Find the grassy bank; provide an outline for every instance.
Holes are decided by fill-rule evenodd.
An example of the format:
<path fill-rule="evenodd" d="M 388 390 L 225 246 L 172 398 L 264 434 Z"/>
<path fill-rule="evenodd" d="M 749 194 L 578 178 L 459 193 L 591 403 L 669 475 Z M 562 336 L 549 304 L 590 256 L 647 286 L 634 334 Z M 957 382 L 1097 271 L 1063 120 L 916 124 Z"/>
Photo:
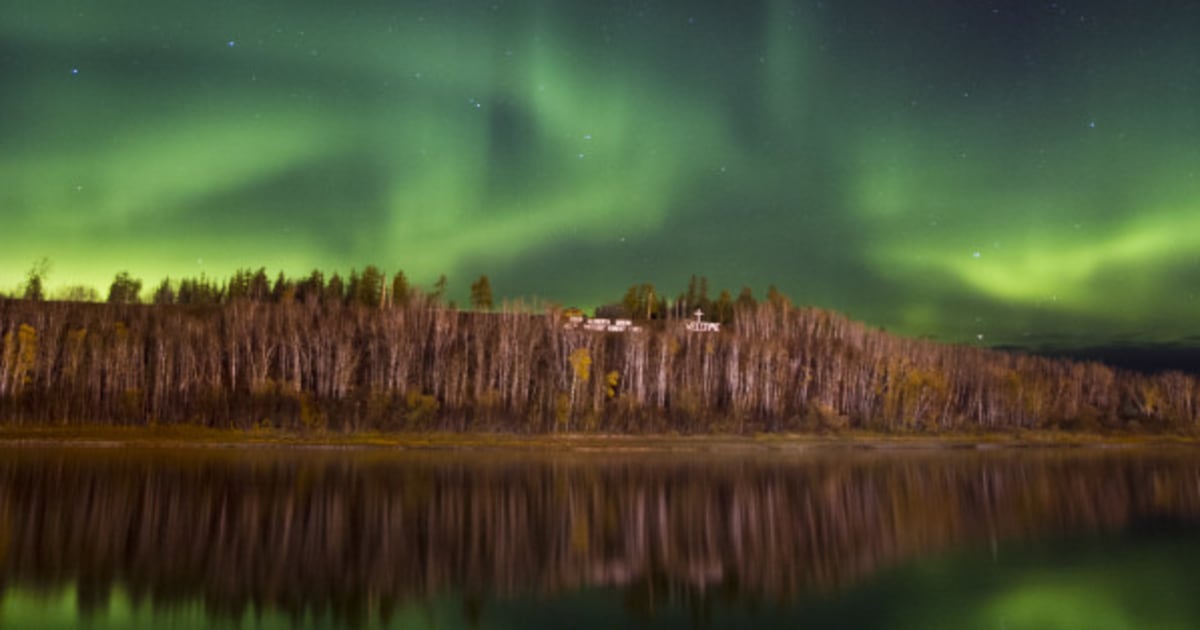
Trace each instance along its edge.
<path fill-rule="evenodd" d="M 891 434 L 851 430 L 834 433 L 682 436 L 675 434 L 637 435 L 473 433 L 437 432 L 423 433 L 338 432 L 320 431 L 299 432 L 276 429 L 215 429 L 192 426 L 157 426 L 139 427 L 94 425 L 22 427 L 0 425 L 0 447 L 15 446 L 214 448 L 296 447 L 307 448 L 361 448 L 438 450 L 508 450 L 596 452 L 674 451 L 803 450 L 813 448 L 895 449 L 974 449 L 1040 447 L 1101 447 L 1200 444 L 1200 436 L 1179 434 L 1153 435 L 1123 432 L 1091 433 L 1034 430 L 1015 432 L 954 432 L 936 435 L 920 434 Z"/>

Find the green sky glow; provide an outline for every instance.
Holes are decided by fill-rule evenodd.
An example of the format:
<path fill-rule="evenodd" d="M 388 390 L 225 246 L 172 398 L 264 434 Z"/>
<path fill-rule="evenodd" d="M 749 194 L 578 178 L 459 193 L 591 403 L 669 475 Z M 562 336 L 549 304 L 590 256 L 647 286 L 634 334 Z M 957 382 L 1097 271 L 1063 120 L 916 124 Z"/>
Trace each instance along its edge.
<path fill-rule="evenodd" d="M 223 275 L 246 265 L 295 273 L 376 264 L 426 283 L 445 271 L 458 293 L 479 273 L 489 273 L 498 292 L 588 305 L 616 299 L 634 281 L 681 288 L 690 273 L 706 274 L 715 286 L 778 285 L 798 302 L 830 307 L 904 333 L 993 342 L 1065 337 L 1096 344 L 1120 337 L 1164 340 L 1193 336 L 1200 309 L 1200 45 L 1200 8 L 1179 0 L 1146 6 L 1108 2 L 904 4 L 871 0 L 844 2 L 354 2 L 40 2 L 17 0 L 0 6 L 0 289 L 13 290 L 36 258 L 52 260 L 51 287 L 84 282 L 102 287 L 122 268 L 153 282 L 165 275 Z"/>

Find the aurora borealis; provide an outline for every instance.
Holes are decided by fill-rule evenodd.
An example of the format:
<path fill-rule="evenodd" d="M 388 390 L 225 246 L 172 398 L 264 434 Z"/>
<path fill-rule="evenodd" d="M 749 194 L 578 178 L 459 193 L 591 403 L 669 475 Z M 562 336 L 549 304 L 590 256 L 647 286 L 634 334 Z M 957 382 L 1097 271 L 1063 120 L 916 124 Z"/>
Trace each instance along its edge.
<path fill-rule="evenodd" d="M 1175 341 L 1198 335 L 1200 293 L 1200 2 L 801 1 L 387 2 L 121 0 L 110 2 L 11 0 L 0 8 L 0 291 L 13 290 L 36 258 L 52 260 L 49 288 L 86 282 L 102 289 L 123 268 L 152 284 L 164 276 L 223 276 L 242 266 L 294 273 L 378 265 L 427 284 L 444 271 L 456 295 L 486 272 L 500 297 L 537 295 L 561 303 L 594 306 L 645 280 L 677 291 L 694 272 L 720 287 L 777 285 L 799 303 L 828 307 L 906 334 L 989 343 Z"/>

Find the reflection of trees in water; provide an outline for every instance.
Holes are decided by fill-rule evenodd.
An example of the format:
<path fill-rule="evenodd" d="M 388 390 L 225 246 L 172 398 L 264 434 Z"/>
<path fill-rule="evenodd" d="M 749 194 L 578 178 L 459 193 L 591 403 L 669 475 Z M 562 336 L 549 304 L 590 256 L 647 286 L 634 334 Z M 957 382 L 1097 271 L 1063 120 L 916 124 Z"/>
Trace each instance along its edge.
<path fill-rule="evenodd" d="M 1120 528 L 1139 518 L 1200 516 L 1200 464 L 1185 453 L 856 454 L 780 457 L 611 457 L 537 458 L 419 455 L 386 460 L 366 453 L 346 456 L 309 452 L 275 455 L 250 452 L 126 454 L 62 451 L 50 453 L 10 453 L 0 459 L 0 557 L 8 581 L 49 586 L 76 581 L 82 603 L 103 604 L 114 583 L 122 582 L 134 598 L 161 603 L 202 598 L 213 612 L 239 614 L 253 604 L 291 612 L 328 610 L 348 621 L 385 613 L 399 600 L 460 592 L 473 602 L 482 597 L 558 593 L 582 587 L 609 585 L 625 588 L 632 608 L 652 597 L 788 598 L 849 583 L 899 561 L 953 546 L 1086 528 Z"/>

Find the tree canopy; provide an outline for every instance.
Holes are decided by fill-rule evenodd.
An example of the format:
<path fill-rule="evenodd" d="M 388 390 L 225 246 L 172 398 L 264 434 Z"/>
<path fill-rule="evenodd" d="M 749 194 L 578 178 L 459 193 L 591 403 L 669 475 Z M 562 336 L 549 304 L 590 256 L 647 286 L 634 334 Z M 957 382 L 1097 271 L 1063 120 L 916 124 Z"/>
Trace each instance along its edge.
<path fill-rule="evenodd" d="M 121 271 L 115 276 L 108 293 L 107 302 L 111 304 L 135 304 L 140 302 L 140 292 L 142 288 L 142 280 L 134 278 L 126 271 Z"/>

